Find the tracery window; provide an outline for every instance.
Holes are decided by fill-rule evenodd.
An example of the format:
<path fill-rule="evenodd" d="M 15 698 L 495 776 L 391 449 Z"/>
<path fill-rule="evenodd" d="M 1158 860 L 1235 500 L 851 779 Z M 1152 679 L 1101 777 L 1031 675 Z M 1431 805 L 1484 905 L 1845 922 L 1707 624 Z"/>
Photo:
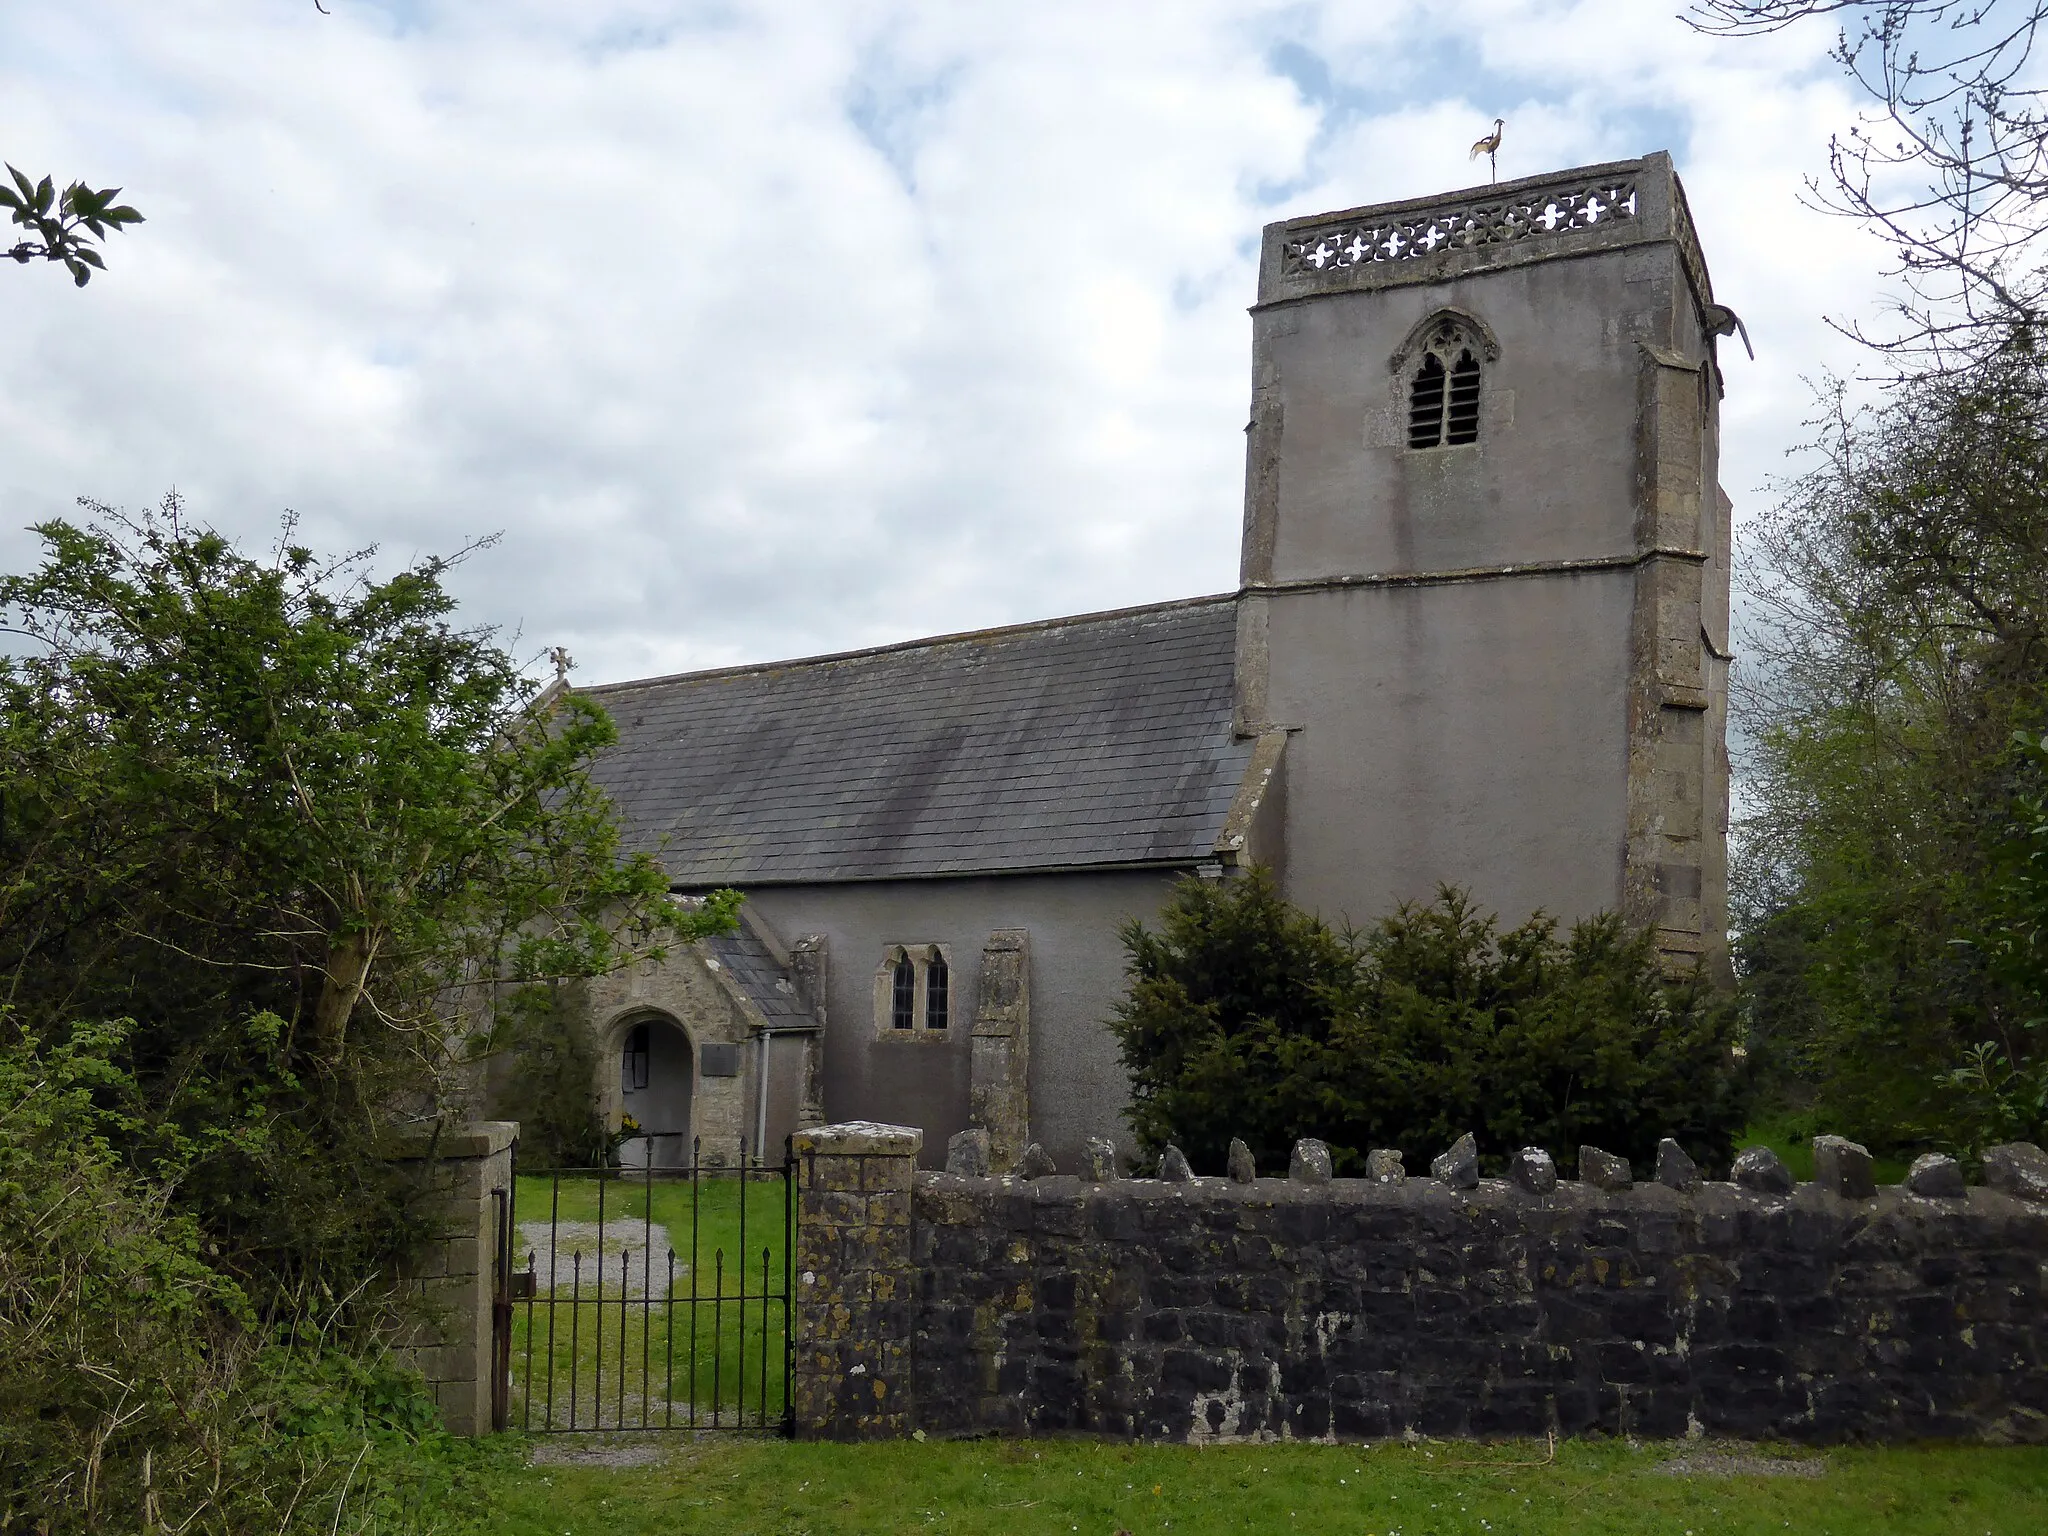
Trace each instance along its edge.
<path fill-rule="evenodd" d="M 1395 373 L 1406 381 L 1407 445 L 1412 451 L 1468 445 L 1478 442 L 1484 365 L 1498 356 L 1498 348 L 1481 322 L 1461 311 L 1444 309 L 1418 326 L 1392 361 Z"/>

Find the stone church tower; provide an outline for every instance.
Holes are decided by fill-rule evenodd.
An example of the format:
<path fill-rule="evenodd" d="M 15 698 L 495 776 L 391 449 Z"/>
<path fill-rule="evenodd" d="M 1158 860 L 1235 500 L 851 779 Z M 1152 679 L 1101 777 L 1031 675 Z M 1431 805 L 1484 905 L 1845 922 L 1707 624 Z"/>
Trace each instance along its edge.
<path fill-rule="evenodd" d="M 1539 907 L 1566 921 L 1605 908 L 1654 927 L 1668 961 L 1725 967 L 1729 502 L 1717 484 L 1719 373 L 1714 339 L 1735 323 L 1718 307 L 1670 158 L 1656 155 L 1465 192 L 1286 221 L 1266 228 L 1256 308 L 1236 666 L 1236 729 L 1270 779 L 1257 825 L 1239 828 L 1245 855 L 1275 865 L 1291 900 L 1362 924 L 1452 878 L 1509 925 Z"/>

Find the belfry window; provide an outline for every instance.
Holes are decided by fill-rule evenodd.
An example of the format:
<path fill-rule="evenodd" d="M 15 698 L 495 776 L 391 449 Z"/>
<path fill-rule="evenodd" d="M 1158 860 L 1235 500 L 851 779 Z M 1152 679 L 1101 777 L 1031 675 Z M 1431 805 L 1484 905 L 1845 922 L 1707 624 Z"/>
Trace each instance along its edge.
<path fill-rule="evenodd" d="M 948 1028 L 950 1011 L 949 992 L 949 974 L 946 962 L 942 955 L 935 950 L 927 963 L 926 980 L 926 1028 L 932 1030 L 944 1030 Z"/>
<path fill-rule="evenodd" d="M 916 1015 L 916 967 L 908 956 L 899 956 L 893 967 L 891 1002 L 891 1026 L 898 1030 L 910 1030 L 914 1028 Z"/>
<path fill-rule="evenodd" d="M 1477 318 L 1448 309 L 1425 320 L 1393 358 L 1393 369 L 1406 385 L 1407 446 L 1412 450 L 1471 445 L 1479 440 L 1484 365 L 1498 356 L 1498 348 Z"/>
<path fill-rule="evenodd" d="M 1471 350 L 1461 348 L 1448 362 L 1434 350 L 1425 352 L 1416 370 L 1410 392 L 1408 446 L 1412 449 L 1467 445 L 1478 441 L 1481 369 Z"/>

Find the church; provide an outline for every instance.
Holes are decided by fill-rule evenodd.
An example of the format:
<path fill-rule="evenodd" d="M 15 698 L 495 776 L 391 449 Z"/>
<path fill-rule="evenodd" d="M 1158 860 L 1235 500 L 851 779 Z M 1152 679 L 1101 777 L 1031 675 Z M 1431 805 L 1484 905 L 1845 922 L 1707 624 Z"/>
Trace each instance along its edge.
<path fill-rule="evenodd" d="M 620 741 L 596 766 L 635 847 L 659 858 L 680 897 L 730 885 L 746 894 L 741 931 L 574 991 L 574 1004 L 599 1045 L 601 1101 L 614 1126 L 631 1115 L 660 1163 L 754 1157 L 803 1123 L 865 1119 L 920 1126 L 932 1166 L 962 1128 L 986 1128 L 1000 1173 L 1034 1140 L 1070 1171 L 1092 1135 L 1129 1147 L 1125 1078 L 1106 1021 L 1124 988 L 1121 924 L 1154 919 L 1175 883 L 1268 866 L 1291 902 L 1358 926 L 1452 882 L 1511 926 L 1539 908 L 1566 922 L 1608 908 L 1653 929 L 1668 965 L 1725 968 L 1730 504 L 1717 483 L 1719 339 L 1737 323 L 1715 300 L 1681 185 L 1666 154 L 1278 223 L 1265 228 L 1255 298 L 1240 581 L 1232 592 L 829 655 L 582 688 L 615 718 Z"/>

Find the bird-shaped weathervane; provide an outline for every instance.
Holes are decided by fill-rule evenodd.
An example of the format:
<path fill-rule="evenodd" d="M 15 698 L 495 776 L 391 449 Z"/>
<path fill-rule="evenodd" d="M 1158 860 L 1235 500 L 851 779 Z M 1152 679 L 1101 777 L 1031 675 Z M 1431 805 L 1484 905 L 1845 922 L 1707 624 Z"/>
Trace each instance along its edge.
<path fill-rule="evenodd" d="M 1485 154 L 1489 161 L 1491 179 L 1497 183 L 1497 153 L 1503 139 L 1504 119 L 1496 118 L 1491 134 L 1480 139 L 1472 145 L 1469 158 L 1476 160 L 1481 154 Z"/>

